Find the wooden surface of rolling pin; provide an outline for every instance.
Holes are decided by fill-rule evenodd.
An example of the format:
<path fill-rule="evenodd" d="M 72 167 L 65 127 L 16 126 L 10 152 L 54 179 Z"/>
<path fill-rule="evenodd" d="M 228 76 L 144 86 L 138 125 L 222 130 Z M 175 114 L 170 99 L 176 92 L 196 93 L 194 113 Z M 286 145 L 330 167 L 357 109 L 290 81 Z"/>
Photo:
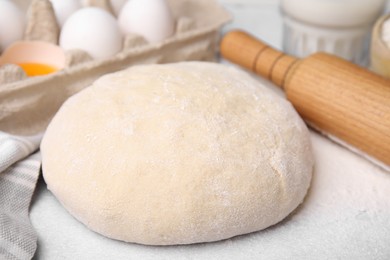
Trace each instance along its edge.
<path fill-rule="evenodd" d="M 323 132 L 331 135 L 353 146 L 372 157 L 375 161 L 380 160 L 385 166 L 390 167 L 390 81 L 354 64 L 332 55 L 323 53 L 318 53 L 301 60 L 284 54 L 270 47 L 244 32 L 240 31 L 232 31 L 223 37 L 220 48 L 223 57 L 248 69 L 270 80 L 285 90 L 287 97 L 302 117 L 311 125 Z"/>

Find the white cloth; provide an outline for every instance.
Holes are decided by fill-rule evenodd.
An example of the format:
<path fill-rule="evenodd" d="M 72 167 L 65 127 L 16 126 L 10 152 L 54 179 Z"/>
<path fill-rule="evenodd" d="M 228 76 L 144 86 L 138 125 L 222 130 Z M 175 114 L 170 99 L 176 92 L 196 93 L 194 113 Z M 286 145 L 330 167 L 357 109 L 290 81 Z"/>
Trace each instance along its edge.
<path fill-rule="evenodd" d="M 32 196 L 35 189 L 37 180 L 39 176 L 41 161 L 39 153 L 32 154 L 39 146 L 41 135 L 29 137 L 19 137 L 0 132 L 0 259 L 31 259 L 35 252 L 37 245 L 37 237 L 36 233 L 31 225 L 28 212 Z"/>

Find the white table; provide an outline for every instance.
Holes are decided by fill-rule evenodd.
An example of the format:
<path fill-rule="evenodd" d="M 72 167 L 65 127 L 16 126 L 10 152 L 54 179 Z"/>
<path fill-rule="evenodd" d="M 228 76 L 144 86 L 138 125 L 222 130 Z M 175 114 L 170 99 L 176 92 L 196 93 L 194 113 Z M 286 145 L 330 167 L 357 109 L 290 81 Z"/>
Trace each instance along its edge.
<path fill-rule="evenodd" d="M 41 178 L 31 209 L 31 221 L 39 236 L 38 248 L 35 259 L 51 260 L 60 259 L 188 259 L 334 259 L 390 259 L 390 175 L 357 155 L 312 131 L 311 133 L 316 162 L 316 166 L 310 191 L 304 202 L 297 210 L 281 223 L 263 231 L 237 237 L 219 242 L 184 246 L 154 247 L 126 243 L 108 239 L 89 230 L 70 215 L 66 211 L 46 188 Z M 244 28 L 277 48 L 281 46 L 281 19 L 278 12 L 277 1 L 260 1 L 260 4 L 253 0 L 246 4 L 226 3 L 227 8 L 235 14 L 236 18 L 233 23 L 224 28 L 224 32 L 231 28 Z"/>

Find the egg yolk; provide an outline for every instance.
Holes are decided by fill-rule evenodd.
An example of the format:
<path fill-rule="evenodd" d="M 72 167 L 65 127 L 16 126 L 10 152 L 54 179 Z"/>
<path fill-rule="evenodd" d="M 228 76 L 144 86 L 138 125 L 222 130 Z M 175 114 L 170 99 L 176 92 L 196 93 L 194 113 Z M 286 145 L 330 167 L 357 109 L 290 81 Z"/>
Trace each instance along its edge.
<path fill-rule="evenodd" d="M 27 76 L 33 77 L 31 76 L 36 76 L 49 74 L 57 71 L 58 69 L 52 66 L 43 64 L 33 63 L 24 63 L 20 64 L 17 64 L 26 72 Z"/>

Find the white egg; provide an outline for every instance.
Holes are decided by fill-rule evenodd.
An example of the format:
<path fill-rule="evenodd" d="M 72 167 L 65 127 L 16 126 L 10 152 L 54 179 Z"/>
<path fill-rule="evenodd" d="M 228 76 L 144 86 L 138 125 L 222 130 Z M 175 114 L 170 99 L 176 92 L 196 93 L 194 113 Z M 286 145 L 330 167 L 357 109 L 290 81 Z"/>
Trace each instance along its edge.
<path fill-rule="evenodd" d="M 13 2 L 6 0 L 0 0 L 0 50 L 6 48 L 14 42 L 22 39 L 24 34 L 25 24 L 25 17 L 23 13 Z"/>
<path fill-rule="evenodd" d="M 62 29 L 60 36 L 60 46 L 66 50 L 75 49 L 80 49 L 85 51 L 94 58 L 107 58 L 112 56 L 122 49 L 122 36 L 116 20 L 110 13 L 100 8 L 94 7 L 87 7 L 79 10 L 69 17 Z"/>
<path fill-rule="evenodd" d="M 53 8 L 55 12 L 58 23 L 61 28 L 65 22 L 68 18 L 71 15 L 76 11 L 81 8 L 81 4 L 79 0 L 50 0 L 53 6 Z"/>
<path fill-rule="evenodd" d="M 119 24 L 123 33 L 126 34 L 133 33 L 141 35 L 148 41 L 152 43 L 160 42 L 174 34 L 175 22 L 169 6 L 165 0 L 129 0 L 123 7 L 119 16 Z"/>
<path fill-rule="evenodd" d="M 122 8 L 128 0 L 110 0 L 111 4 L 112 7 L 115 14 L 118 15 L 119 15 L 120 12 Z"/>

